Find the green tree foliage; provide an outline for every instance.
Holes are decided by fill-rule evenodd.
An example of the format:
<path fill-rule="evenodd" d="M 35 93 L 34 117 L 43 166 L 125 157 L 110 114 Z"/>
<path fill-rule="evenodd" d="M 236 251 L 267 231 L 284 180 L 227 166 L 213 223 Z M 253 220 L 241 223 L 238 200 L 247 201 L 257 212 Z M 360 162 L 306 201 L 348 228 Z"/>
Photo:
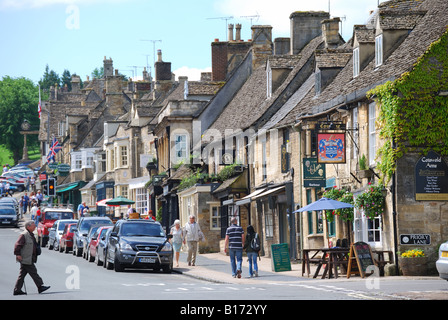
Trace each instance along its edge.
<path fill-rule="evenodd" d="M 38 128 L 39 124 L 38 113 L 38 107 L 39 95 L 38 88 L 31 80 L 24 78 L 12 78 L 6 75 L 0 82 L 0 120 L 0 143 L 12 152 L 15 163 L 21 158 L 23 147 L 23 137 L 20 133 L 22 123 L 25 119 L 31 124 L 32 128 Z M 37 135 L 29 135 L 27 139 L 27 144 L 29 147 L 37 144 Z"/>
<path fill-rule="evenodd" d="M 50 87 L 56 85 L 61 86 L 61 80 L 59 76 L 54 70 L 50 70 L 48 65 L 47 63 L 44 74 L 40 81 L 39 82 L 41 89 L 45 91 L 49 91 Z"/>
<path fill-rule="evenodd" d="M 61 84 L 63 88 L 66 84 L 69 92 L 70 91 L 72 90 L 71 81 L 71 75 L 69 71 L 70 70 L 65 69 L 62 74 L 61 80 Z"/>

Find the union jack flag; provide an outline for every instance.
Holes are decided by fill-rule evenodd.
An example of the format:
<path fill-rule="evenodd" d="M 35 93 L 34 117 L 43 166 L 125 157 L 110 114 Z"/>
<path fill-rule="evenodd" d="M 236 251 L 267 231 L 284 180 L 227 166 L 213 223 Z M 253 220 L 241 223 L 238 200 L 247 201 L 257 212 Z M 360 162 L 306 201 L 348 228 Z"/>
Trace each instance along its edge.
<path fill-rule="evenodd" d="M 59 141 L 55 138 L 53 138 L 53 141 L 48 154 L 47 157 L 47 163 L 51 162 L 49 161 L 55 162 L 55 157 L 56 153 L 60 151 L 62 148 L 62 147 L 59 143 Z"/>

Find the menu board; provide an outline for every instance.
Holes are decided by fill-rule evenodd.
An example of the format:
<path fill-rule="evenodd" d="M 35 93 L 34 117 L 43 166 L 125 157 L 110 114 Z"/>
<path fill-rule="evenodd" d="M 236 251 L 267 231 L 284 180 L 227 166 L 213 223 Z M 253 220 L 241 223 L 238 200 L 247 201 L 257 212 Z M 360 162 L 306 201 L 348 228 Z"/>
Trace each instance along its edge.
<path fill-rule="evenodd" d="M 349 278 L 351 273 L 352 261 L 356 259 L 356 264 L 358 269 L 356 273 L 360 274 L 363 279 L 366 275 L 367 268 L 370 266 L 375 265 L 374 261 L 372 257 L 372 252 L 370 247 L 367 243 L 363 242 L 357 242 L 352 244 L 350 250 L 350 260 L 348 266 L 347 277 Z"/>
<path fill-rule="evenodd" d="M 448 200 L 448 166 L 441 156 L 433 151 L 429 151 L 428 154 L 420 158 L 416 164 L 415 169 L 415 184 L 416 188 L 415 195 L 415 199 L 419 201 L 444 201 Z"/>
<path fill-rule="evenodd" d="M 275 244 L 271 245 L 272 264 L 271 266 L 273 271 L 277 272 L 286 271 L 291 271 L 291 265 L 289 251 L 289 247 L 287 243 L 283 243 L 281 244 Z"/>

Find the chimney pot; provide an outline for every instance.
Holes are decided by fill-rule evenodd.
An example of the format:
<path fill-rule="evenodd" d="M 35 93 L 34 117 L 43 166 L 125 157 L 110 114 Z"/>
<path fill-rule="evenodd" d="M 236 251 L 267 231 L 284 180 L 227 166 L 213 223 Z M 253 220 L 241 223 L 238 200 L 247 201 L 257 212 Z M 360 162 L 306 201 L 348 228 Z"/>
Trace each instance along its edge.
<path fill-rule="evenodd" d="M 162 53 L 161 49 L 159 49 L 157 50 L 158 60 L 156 61 L 161 62 L 162 62 Z"/>
<path fill-rule="evenodd" d="M 233 32 L 234 26 L 233 24 L 229 24 L 228 27 L 228 41 L 233 41 Z"/>
<path fill-rule="evenodd" d="M 235 41 L 241 41 L 241 29 L 242 25 L 240 24 L 236 24 L 235 31 L 236 29 L 235 34 Z"/>

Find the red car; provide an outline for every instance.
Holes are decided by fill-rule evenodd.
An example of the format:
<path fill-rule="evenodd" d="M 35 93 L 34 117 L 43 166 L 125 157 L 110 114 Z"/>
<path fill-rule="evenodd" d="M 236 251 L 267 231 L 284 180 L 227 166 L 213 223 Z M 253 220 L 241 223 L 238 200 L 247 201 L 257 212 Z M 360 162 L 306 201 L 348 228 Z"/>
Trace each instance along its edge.
<path fill-rule="evenodd" d="M 102 238 L 106 236 L 106 231 L 114 226 L 102 226 L 96 231 L 95 232 L 90 242 L 89 247 L 87 260 L 90 262 L 94 262 L 95 260 L 96 255 L 97 251 L 97 247 Z"/>
<path fill-rule="evenodd" d="M 66 224 L 64 230 L 61 236 L 59 247 L 59 251 L 61 252 L 65 251 L 65 253 L 67 253 L 72 250 L 73 250 L 73 234 L 74 236 L 73 228 L 75 228 L 77 224 L 76 223 Z"/>

